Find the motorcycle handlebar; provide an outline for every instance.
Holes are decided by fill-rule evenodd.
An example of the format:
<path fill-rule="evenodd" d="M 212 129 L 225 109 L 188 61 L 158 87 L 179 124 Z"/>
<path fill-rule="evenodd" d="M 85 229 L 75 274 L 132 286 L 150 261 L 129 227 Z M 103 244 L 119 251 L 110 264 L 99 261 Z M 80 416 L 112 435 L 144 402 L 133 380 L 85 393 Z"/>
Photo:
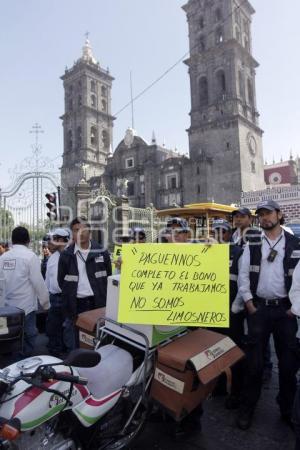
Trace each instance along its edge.
<path fill-rule="evenodd" d="M 42 370 L 39 370 L 33 373 L 22 374 L 9 383 L 8 382 L 8 386 L 11 386 L 17 383 L 18 381 L 23 380 L 28 382 L 37 378 L 37 376 L 41 376 L 43 381 L 47 381 L 53 379 L 59 381 L 63 381 L 76 384 L 84 385 L 88 385 L 88 380 L 85 378 L 79 376 L 66 373 L 57 373 L 52 366 L 42 367 Z"/>
<path fill-rule="evenodd" d="M 46 381 L 53 379 L 59 381 L 63 381 L 71 383 L 83 385 L 87 385 L 88 381 L 87 379 L 82 377 L 66 373 L 57 373 L 54 369 L 53 367 L 47 366 L 49 367 L 44 367 L 39 373 L 39 374 L 45 382 Z M 37 376 L 37 372 L 32 373 L 24 374 L 23 374 L 15 379 L 13 382 L 13 384 L 20 380 L 24 380 L 35 379 Z"/>
<path fill-rule="evenodd" d="M 78 384 L 83 385 L 87 385 L 88 381 L 87 379 L 79 376 L 75 376 L 70 374 L 64 374 L 56 373 L 53 378 L 59 381 L 63 381 Z"/>

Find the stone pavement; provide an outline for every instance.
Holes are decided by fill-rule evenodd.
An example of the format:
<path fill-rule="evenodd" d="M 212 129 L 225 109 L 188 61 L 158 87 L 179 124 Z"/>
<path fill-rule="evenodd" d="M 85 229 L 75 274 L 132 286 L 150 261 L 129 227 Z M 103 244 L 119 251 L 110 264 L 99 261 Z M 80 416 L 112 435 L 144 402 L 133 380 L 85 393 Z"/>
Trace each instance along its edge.
<path fill-rule="evenodd" d="M 130 450 L 251 450 L 294 450 L 295 444 L 294 434 L 289 427 L 281 421 L 278 408 L 276 404 L 275 399 L 278 389 L 278 370 L 275 362 L 273 369 L 273 374 L 270 383 L 264 387 L 254 419 L 252 427 L 247 431 L 241 431 L 235 426 L 236 411 L 229 411 L 224 408 L 224 397 L 218 397 L 207 400 L 204 404 L 204 413 L 202 417 L 202 431 L 195 433 L 176 441 L 172 436 L 170 425 L 164 422 L 154 423 L 148 422 L 142 433 L 130 448 Z M 46 344 L 48 339 L 43 335 L 39 335 L 35 354 L 47 354 Z M 273 352 L 272 359 L 276 361 Z"/>
<path fill-rule="evenodd" d="M 176 442 L 168 432 L 168 428 L 165 423 L 148 423 L 143 433 L 136 441 L 130 450 L 190 450 L 194 449 L 205 450 L 294 450 L 295 444 L 295 436 L 291 429 L 281 421 L 278 408 L 275 399 L 278 387 L 277 366 L 275 365 L 270 383 L 264 387 L 260 401 L 255 414 L 252 427 L 246 431 L 239 430 L 236 426 L 235 422 L 237 411 L 229 411 L 224 408 L 224 397 L 218 397 L 207 400 L 204 405 L 204 413 L 202 417 L 202 431 Z"/>

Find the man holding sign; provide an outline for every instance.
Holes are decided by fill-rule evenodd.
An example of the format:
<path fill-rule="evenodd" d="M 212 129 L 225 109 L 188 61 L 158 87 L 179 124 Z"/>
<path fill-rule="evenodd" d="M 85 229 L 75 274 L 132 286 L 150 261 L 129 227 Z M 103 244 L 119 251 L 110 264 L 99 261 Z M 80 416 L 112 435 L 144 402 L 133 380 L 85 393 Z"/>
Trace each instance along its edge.
<path fill-rule="evenodd" d="M 126 323 L 153 325 L 166 325 L 170 327 L 187 326 L 229 327 L 229 271 L 223 269 L 229 266 L 229 245 L 213 245 L 209 246 L 200 244 L 194 245 L 183 243 L 188 237 L 189 229 L 181 219 L 175 223 L 168 223 L 168 229 L 175 229 L 171 235 L 177 243 L 165 245 L 166 244 L 123 245 L 122 250 L 123 261 L 120 291 L 120 299 L 118 321 Z M 193 427 L 199 427 L 202 410 L 201 404 L 176 429 L 176 433 L 181 433 Z"/>
<path fill-rule="evenodd" d="M 167 227 L 165 231 L 170 236 L 169 238 L 169 242 L 180 243 L 186 243 L 188 240 L 190 233 L 190 229 L 187 223 L 187 221 L 181 218 L 177 217 L 172 217 L 174 218 L 170 218 L 167 222 Z"/>
<path fill-rule="evenodd" d="M 130 231 L 129 236 L 124 236 L 122 240 L 123 240 L 123 243 L 131 243 L 138 244 L 138 243 L 142 244 L 146 243 L 146 234 L 143 228 L 136 227 L 131 230 Z M 122 258 L 122 245 L 116 245 L 114 249 L 113 258 L 112 270 L 114 274 L 118 274 L 121 272 Z"/>
<path fill-rule="evenodd" d="M 242 248 L 232 242 L 232 228 L 229 222 L 223 219 L 213 220 L 212 229 L 215 234 L 215 239 L 220 243 L 226 243 L 230 245 L 229 263 L 230 283 L 230 308 L 238 295 L 238 287 L 237 282 L 240 262 L 240 258 L 243 252 Z M 244 361 L 239 361 L 232 369 L 232 380 L 231 393 L 227 398 L 225 403 L 226 409 L 236 409 L 240 404 L 240 399 L 244 375 Z M 227 335 L 241 348 L 244 334 L 244 322 L 245 316 L 243 311 L 235 313 L 231 312 L 230 315 L 230 327 L 226 329 L 218 330 L 222 333 Z M 226 392 L 225 379 L 223 384 L 222 380 L 219 387 Z"/>

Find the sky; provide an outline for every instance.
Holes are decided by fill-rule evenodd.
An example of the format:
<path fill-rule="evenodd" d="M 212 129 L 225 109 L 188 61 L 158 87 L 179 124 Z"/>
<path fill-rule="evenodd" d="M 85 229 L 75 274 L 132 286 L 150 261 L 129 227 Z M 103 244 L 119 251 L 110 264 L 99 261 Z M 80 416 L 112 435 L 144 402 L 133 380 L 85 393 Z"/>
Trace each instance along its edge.
<path fill-rule="evenodd" d="M 112 110 L 115 115 L 130 99 L 130 71 L 132 72 L 134 96 L 138 94 L 188 52 L 188 30 L 185 14 L 181 7 L 185 1 L 168 0 L 1 0 L 0 49 L 1 60 L 0 83 L 0 149 L 1 175 L 0 188 L 4 189 L 10 184 L 12 171 L 20 171 L 20 164 L 23 159 L 31 156 L 35 136 L 29 132 L 35 122 L 40 124 L 44 132 L 40 137 L 43 158 L 51 160 L 56 169 L 60 168 L 63 149 L 62 122 L 59 118 L 64 113 L 62 76 L 66 66 L 70 68 L 81 55 L 86 33 L 88 30 L 94 55 L 102 67 L 108 67 L 115 79 L 112 92 Z M 273 159 L 288 158 L 291 150 L 295 156 L 300 150 L 300 117 L 299 60 L 300 37 L 299 26 L 300 0 L 287 0 L 283 5 L 282 0 L 251 0 L 256 12 L 253 18 L 252 34 L 253 44 L 253 55 L 260 64 L 256 77 L 257 104 L 260 115 L 260 125 L 264 132 L 263 142 L 265 159 L 270 163 Z M 182 153 L 188 153 L 188 139 L 186 130 L 189 126 L 190 88 L 187 68 L 181 61 L 172 71 L 134 103 L 135 128 L 140 136 L 149 141 L 154 129 L 158 143 L 165 143 L 168 148 L 176 148 Z M 117 116 L 114 126 L 114 149 L 120 141 L 131 124 L 131 110 L 128 108 Z"/>

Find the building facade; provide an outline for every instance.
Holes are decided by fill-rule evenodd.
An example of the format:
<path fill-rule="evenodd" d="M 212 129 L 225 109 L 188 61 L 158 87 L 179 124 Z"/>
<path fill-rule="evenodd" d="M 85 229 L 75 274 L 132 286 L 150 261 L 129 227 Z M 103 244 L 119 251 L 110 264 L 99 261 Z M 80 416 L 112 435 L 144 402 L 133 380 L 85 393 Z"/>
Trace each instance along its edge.
<path fill-rule="evenodd" d="M 262 190 L 252 191 L 242 193 L 241 204 L 250 208 L 251 209 L 255 209 L 258 202 L 269 199 L 272 199 L 278 202 L 285 217 L 285 222 L 299 222 L 300 218 L 300 160 L 298 156 L 294 159 L 291 153 L 290 159 L 285 161 L 282 160 L 276 163 L 274 160 L 272 164 L 266 164 L 264 172 L 265 174 L 266 189 Z"/>
<path fill-rule="evenodd" d="M 258 65 L 252 54 L 251 35 L 251 21 L 254 10 L 248 0 L 190 0 L 183 8 L 187 16 L 189 35 L 190 57 L 185 61 L 189 69 L 191 92 L 191 124 L 188 131 L 190 156 L 192 160 L 199 161 L 201 174 L 199 200 L 212 200 L 222 203 L 230 203 L 239 201 L 241 192 L 260 189 L 264 187 L 262 135 L 258 120 L 259 116 L 256 103 L 255 72 Z"/>
<path fill-rule="evenodd" d="M 130 205 L 139 208 L 144 208 L 152 204 L 158 209 L 165 208 L 173 204 L 177 204 L 181 205 L 184 201 L 184 169 L 185 163 L 188 159 L 171 150 L 157 144 L 154 136 L 151 143 L 147 143 L 146 140 L 136 134 L 135 130 L 128 128 L 124 138 L 115 149 L 114 153 L 108 160 L 108 164 L 103 179 L 105 184 L 111 193 L 118 197 L 123 195 L 128 197 Z"/>
<path fill-rule="evenodd" d="M 251 21 L 254 10 L 248 0 L 190 0 L 183 7 L 188 21 L 190 55 L 186 62 L 190 78 L 191 112 L 191 123 L 188 130 L 189 142 L 189 157 L 157 144 L 155 138 L 149 143 L 132 129 L 128 129 L 124 138 L 117 146 L 114 152 L 110 154 L 110 145 L 114 118 L 111 113 L 111 88 L 113 79 L 107 71 L 103 70 L 93 57 L 89 41 L 84 45 L 82 57 L 63 76 L 65 95 L 65 113 L 62 118 L 64 130 L 64 154 L 62 172 L 63 189 L 69 204 L 75 187 L 83 177 L 95 190 L 102 182 L 114 196 L 128 196 L 130 205 L 143 209 L 152 204 L 158 209 L 198 202 L 211 201 L 228 204 L 240 202 L 241 192 L 255 191 L 265 189 L 262 138 L 256 102 L 255 78 L 258 65 L 252 54 L 251 35 Z"/>
<path fill-rule="evenodd" d="M 246 192 L 242 194 L 241 205 L 255 210 L 257 204 L 261 201 L 270 199 L 274 200 L 278 202 L 284 215 L 286 223 L 293 222 L 300 222 L 300 185 L 299 185 L 283 186 L 282 187 L 276 186 L 271 186 L 266 189 L 260 191 L 256 191 Z"/>
<path fill-rule="evenodd" d="M 76 61 L 71 69 L 66 69 L 62 77 L 65 96 L 65 110 L 62 119 L 64 139 L 63 162 L 61 170 L 62 189 L 61 193 L 63 205 L 67 205 L 75 210 L 76 187 L 83 178 L 88 181 L 93 177 L 102 175 L 107 164 L 107 159 L 111 148 L 113 120 L 111 113 L 111 91 L 113 78 L 106 69 L 102 68 L 93 55 L 90 41 L 86 39 L 81 58 Z"/>
<path fill-rule="evenodd" d="M 146 206 L 151 202 L 159 209 L 171 206 L 206 201 L 213 201 L 226 204 L 239 203 L 241 191 L 260 190 L 265 187 L 262 142 L 262 131 L 259 126 L 259 116 L 256 105 L 255 72 L 258 64 L 253 57 L 251 45 L 251 20 L 254 10 L 248 1 L 240 0 L 190 0 L 183 8 L 186 13 L 189 29 L 190 56 L 185 62 L 189 68 L 191 100 L 191 125 L 188 131 L 189 137 L 189 157 L 172 157 L 165 152 L 163 159 L 160 155 L 161 149 L 143 143 L 144 151 L 138 152 L 136 142 L 130 148 L 122 141 L 117 148 L 108 169 L 111 179 L 110 189 L 117 193 L 116 180 L 126 175 L 129 180 L 129 199 L 133 205 Z M 133 166 L 128 170 L 124 161 L 131 158 L 134 162 L 136 173 Z M 139 183 L 145 192 L 141 194 L 138 190 Z"/>
<path fill-rule="evenodd" d="M 287 186 L 294 185 L 299 183 L 300 166 L 300 162 L 298 156 L 295 160 L 292 155 L 291 155 L 289 160 L 285 161 L 281 160 L 282 161 L 276 163 L 275 161 L 271 164 L 266 164 L 264 168 L 265 182 L 267 186 Z"/>

